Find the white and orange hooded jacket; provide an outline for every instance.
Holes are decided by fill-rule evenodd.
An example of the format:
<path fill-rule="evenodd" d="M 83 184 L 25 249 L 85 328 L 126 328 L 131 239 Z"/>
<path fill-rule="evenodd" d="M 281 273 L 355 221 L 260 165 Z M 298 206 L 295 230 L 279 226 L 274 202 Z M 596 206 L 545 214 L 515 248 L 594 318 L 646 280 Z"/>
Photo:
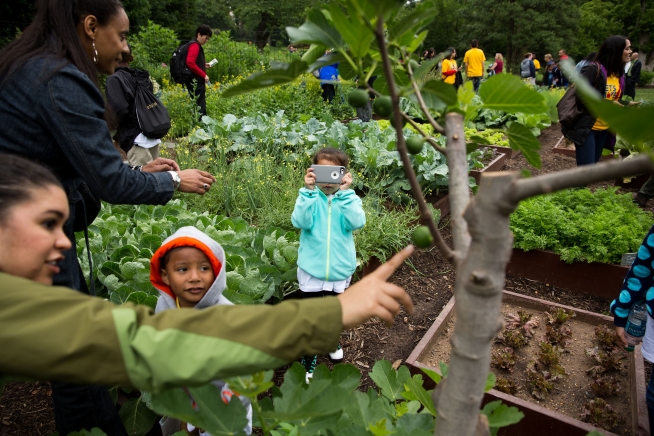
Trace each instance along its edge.
<path fill-rule="evenodd" d="M 201 300 L 196 304 L 195 309 L 201 309 L 221 304 L 233 305 L 230 301 L 222 295 L 226 285 L 225 253 L 220 244 L 195 227 L 188 226 L 181 228 L 165 240 L 160 248 L 156 250 L 151 260 L 150 270 L 150 281 L 160 294 L 155 310 L 156 313 L 169 309 L 177 309 L 176 297 L 170 287 L 162 280 L 160 272 L 162 268 L 161 259 L 166 253 L 175 248 L 184 247 L 193 247 L 202 251 L 210 261 L 215 277 L 214 282 Z"/>

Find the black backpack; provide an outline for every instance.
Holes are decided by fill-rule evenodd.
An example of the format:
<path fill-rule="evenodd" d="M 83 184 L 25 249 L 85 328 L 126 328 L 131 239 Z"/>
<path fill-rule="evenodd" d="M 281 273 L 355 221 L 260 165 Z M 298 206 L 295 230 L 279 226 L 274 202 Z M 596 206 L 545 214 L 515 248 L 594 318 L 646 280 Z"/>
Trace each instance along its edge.
<path fill-rule="evenodd" d="M 171 120 L 168 111 L 159 99 L 152 92 L 152 86 L 147 72 L 140 70 L 136 70 L 135 78 L 136 82 L 136 86 L 134 102 L 137 119 L 142 132 L 147 137 L 153 139 L 159 139 L 166 135 L 171 126 Z"/>
<path fill-rule="evenodd" d="M 184 84 L 190 83 L 194 76 L 193 74 L 186 64 L 186 57 L 187 59 L 189 45 L 196 41 L 190 41 L 180 45 L 173 53 L 169 63 L 171 76 L 175 83 Z"/>

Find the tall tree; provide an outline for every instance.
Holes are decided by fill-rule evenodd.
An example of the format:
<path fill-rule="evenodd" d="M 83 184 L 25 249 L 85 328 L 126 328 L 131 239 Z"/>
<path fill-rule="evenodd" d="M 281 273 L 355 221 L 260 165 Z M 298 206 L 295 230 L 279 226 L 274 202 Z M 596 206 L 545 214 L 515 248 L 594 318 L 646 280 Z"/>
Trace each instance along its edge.
<path fill-rule="evenodd" d="M 551 1 L 537 0 L 465 0 L 465 19 L 460 34 L 463 39 L 461 43 L 466 47 L 473 38 L 478 40 L 481 48 L 488 52 L 499 52 L 504 54 L 506 63 L 510 66 L 517 65 L 526 51 L 535 52 L 542 56 L 545 52 L 556 53 L 562 48 L 569 48 L 576 38 L 579 19 L 579 12 L 576 0 L 562 0 L 553 5 Z"/>
<path fill-rule="evenodd" d="M 248 37 L 253 39 L 258 48 L 263 48 L 275 30 L 282 29 L 288 26 L 299 26 L 304 20 L 307 10 L 330 2 L 330 0 L 259 0 L 254 2 L 249 0 L 226 0 L 235 16 L 237 25 Z"/>

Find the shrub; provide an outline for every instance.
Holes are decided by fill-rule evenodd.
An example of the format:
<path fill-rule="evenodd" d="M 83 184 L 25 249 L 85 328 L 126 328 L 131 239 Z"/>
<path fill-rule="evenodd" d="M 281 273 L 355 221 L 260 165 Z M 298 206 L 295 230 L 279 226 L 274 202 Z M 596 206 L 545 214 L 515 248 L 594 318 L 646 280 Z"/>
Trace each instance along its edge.
<path fill-rule="evenodd" d="M 136 68 L 146 69 L 152 74 L 151 68 L 158 65 L 161 69 L 161 63 L 168 63 L 174 50 L 176 49 L 180 42 L 173 30 L 161 26 L 148 20 L 148 24 L 139 32 L 134 37 L 130 38 L 130 42 L 134 59 L 132 66 Z"/>
<path fill-rule="evenodd" d="M 651 85 L 654 81 L 654 72 L 646 71 L 641 71 L 641 74 L 640 79 L 638 83 L 638 86 L 646 86 Z"/>

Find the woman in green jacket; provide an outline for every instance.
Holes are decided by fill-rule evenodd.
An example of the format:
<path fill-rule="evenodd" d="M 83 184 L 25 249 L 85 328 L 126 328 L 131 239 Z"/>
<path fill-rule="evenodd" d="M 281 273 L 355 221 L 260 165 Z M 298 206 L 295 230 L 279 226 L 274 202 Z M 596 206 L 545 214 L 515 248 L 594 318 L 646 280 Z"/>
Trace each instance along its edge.
<path fill-rule="evenodd" d="M 129 304 L 117 306 L 110 302 L 52 285 L 52 279 L 71 244 L 62 228 L 68 217 L 68 201 L 60 183 L 48 170 L 20 157 L 0 154 L 0 302 L 0 345 L 0 376 L 16 376 L 34 379 L 133 387 L 154 392 L 176 386 L 198 386 L 213 380 L 278 367 L 303 355 L 329 352 L 337 347 L 341 330 L 351 328 L 376 315 L 390 325 L 402 306 L 411 314 L 413 310 L 411 300 L 404 290 L 385 281 L 412 252 L 412 246 L 405 249 L 376 271 L 351 287 L 349 291 L 337 297 L 302 301 L 287 301 L 275 306 L 217 306 L 200 311 L 183 309 L 156 314 L 148 307 Z M 183 351 L 190 342 L 198 352 L 191 360 Z"/>

